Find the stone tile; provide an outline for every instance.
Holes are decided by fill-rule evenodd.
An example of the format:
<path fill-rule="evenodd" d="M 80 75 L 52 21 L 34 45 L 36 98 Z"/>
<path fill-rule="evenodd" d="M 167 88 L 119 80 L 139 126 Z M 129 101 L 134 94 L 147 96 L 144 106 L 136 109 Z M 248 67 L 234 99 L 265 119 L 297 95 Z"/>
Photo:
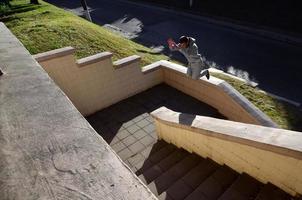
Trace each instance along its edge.
<path fill-rule="evenodd" d="M 125 161 L 126 160 L 134 154 L 127 148 L 124 149 L 117 154 L 119 155 L 121 159 Z"/>
<path fill-rule="evenodd" d="M 137 138 L 138 139 L 140 139 L 146 136 L 147 135 L 149 134 L 147 133 L 142 129 L 138 130 L 137 132 L 133 133 L 133 136 Z"/>
<path fill-rule="evenodd" d="M 130 135 L 132 135 L 126 130 L 121 130 L 123 131 L 119 131 L 116 136 L 121 140 L 122 140 Z"/>
<path fill-rule="evenodd" d="M 139 153 L 135 155 L 129 158 L 128 157 L 128 161 L 132 167 L 135 167 L 136 164 L 145 160 L 144 156 L 143 156 Z"/>
<path fill-rule="evenodd" d="M 153 117 L 149 116 L 145 118 L 147 120 L 152 123 L 154 123 L 154 121 Z"/>
<path fill-rule="evenodd" d="M 143 118 L 146 118 L 150 116 L 150 115 L 151 114 L 145 113 L 141 115 Z"/>
<path fill-rule="evenodd" d="M 153 147 L 151 144 L 150 146 L 146 147 L 141 153 L 145 158 L 148 158 L 152 151 Z"/>
<path fill-rule="evenodd" d="M 140 142 L 146 146 L 146 147 L 152 144 L 153 143 L 157 142 L 156 141 L 154 138 L 148 135 L 146 136 L 141 139 L 140 138 Z"/>
<path fill-rule="evenodd" d="M 158 140 L 158 136 L 156 132 L 157 131 L 152 131 L 154 132 L 149 133 L 150 136 L 156 140 Z"/>
<path fill-rule="evenodd" d="M 141 151 L 146 148 L 143 144 L 138 141 L 128 147 L 131 151 L 135 154 Z"/>
<path fill-rule="evenodd" d="M 119 139 L 116 135 L 109 143 L 111 144 L 109 145 L 113 145 L 121 141 Z"/>
<path fill-rule="evenodd" d="M 155 125 L 153 124 L 149 124 L 149 125 L 143 128 L 143 130 L 147 132 L 148 133 L 154 132 L 155 130 Z"/>
<path fill-rule="evenodd" d="M 124 125 L 121 125 L 125 128 L 127 128 L 134 124 L 135 124 L 135 122 L 131 120 L 128 121 L 122 124 Z"/>
<path fill-rule="evenodd" d="M 140 127 L 141 128 L 145 127 L 151 123 L 145 119 L 142 119 L 142 120 L 136 123 L 136 125 Z"/>
<path fill-rule="evenodd" d="M 112 149 L 116 152 L 118 153 L 119 152 L 125 148 L 126 148 L 126 145 L 121 142 L 119 142 L 117 143 L 113 145 L 112 144 Z"/>
<path fill-rule="evenodd" d="M 132 134 L 139 130 L 141 128 L 139 127 L 135 124 L 130 126 L 125 130 L 129 130 L 127 131 Z"/>
<path fill-rule="evenodd" d="M 141 115 L 136 117 L 132 120 L 135 122 L 136 123 L 144 119 L 145 118 Z"/>
<path fill-rule="evenodd" d="M 129 136 L 123 139 L 122 141 L 126 146 L 130 146 L 131 145 L 137 141 L 139 140 L 137 139 L 131 135 L 129 135 Z"/>
<path fill-rule="evenodd" d="M 152 163 L 148 160 L 143 160 L 139 162 L 135 165 L 135 167 L 137 171 L 136 170 L 136 175 L 139 175 L 154 165 L 153 163 Z"/>

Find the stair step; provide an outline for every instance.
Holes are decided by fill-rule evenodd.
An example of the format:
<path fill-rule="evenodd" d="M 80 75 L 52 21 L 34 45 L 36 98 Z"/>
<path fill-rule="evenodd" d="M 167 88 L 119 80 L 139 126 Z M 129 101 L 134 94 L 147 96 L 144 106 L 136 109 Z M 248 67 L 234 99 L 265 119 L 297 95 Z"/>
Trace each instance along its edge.
<path fill-rule="evenodd" d="M 288 200 L 293 199 L 290 195 L 285 192 L 277 187 L 269 183 L 265 185 L 264 186 L 260 191 L 255 199 L 256 200 Z"/>
<path fill-rule="evenodd" d="M 185 200 L 212 200 L 216 199 L 231 185 L 238 176 L 238 173 L 226 166 L 222 166 L 197 187 Z"/>
<path fill-rule="evenodd" d="M 211 160 L 207 159 L 203 159 L 201 162 L 187 173 L 182 178 L 177 181 L 165 191 L 157 198 L 162 199 L 166 199 L 163 197 L 166 197 L 175 200 L 182 200 L 187 196 L 194 191 L 194 189 L 200 185 L 209 175 L 216 171 L 216 170 L 219 166 L 219 165 Z"/>
<path fill-rule="evenodd" d="M 163 140 L 157 140 L 157 141 L 152 147 L 152 151 L 151 149 L 150 155 L 151 155 L 163 148 L 168 145 L 170 144 L 168 143 Z"/>
<path fill-rule="evenodd" d="M 139 163 L 135 165 L 136 170 L 137 168 L 136 175 L 138 176 L 150 168 L 154 165 L 161 161 L 161 160 L 165 158 L 169 155 L 171 154 L 171 152 L 175 151 L 176 147 L 173 145 L 166 143 L 166 145 L 157 151 L 155 152 L 147 158 L 147 160 L 139 162 Z"/>
<path fill-rule="evenodd" d="M 173 198 L 166 193 L 162 193 L 161 195 L 157 197 L 158 199 L 159 200 L 175 200 Z"/>
<path fill-rule="evenodd" d="M 182 200 L 187 196 L 195 190 L 193 189 L 189 186 L 181 179 L 180 179 L 177 181 L 170 187 L 165 191 L 158 196 L 158 199 L 165 199 L 165 197 L 168 197 L 168 199 L 178 200 Z"/>
<path fill-rule="evenodd" d="M 189 153 L 185 151 L 182 149 L 177 149 L 171 154 L 167 157 L 162 160 L 157 164 L 153 166 L 147 170 L 142 173 L 139 177 L 145 184 L 148 184 L 154 180 L 171 167 L 176 163 L 183 159 L 183 158 L 189 154 Z"/>
<path fill-rule="evenodd" d="M 213 161 L 209 159 L 206 159 L 200 163 L 183 177 L 182 179 L 186 185 L 190 186 L 193 190 L 197 188 L 206 178 L 217 170 L 220 165 Z"/>
<path fill-rule="evenodd" d="M 202 160 L 202 158 L 195 154 L 190 154 L 179 162 L 173 166 L 167 171 L 153 181 L 149 184 L 148 185 L 149 189 L 157 196 L 159 195 L 172 185 L 175 181 L 179 179 Z"/>
<path fill-rule="evenodd" d="M 245 174 L 240 175 L 237 179 L 223 194 L 219 199 L 220 200 L 230 200 L 228 199 L 244 200 L 255 199 L 263 184 L 258 181 L 252 177 L 244 173 Z"/>

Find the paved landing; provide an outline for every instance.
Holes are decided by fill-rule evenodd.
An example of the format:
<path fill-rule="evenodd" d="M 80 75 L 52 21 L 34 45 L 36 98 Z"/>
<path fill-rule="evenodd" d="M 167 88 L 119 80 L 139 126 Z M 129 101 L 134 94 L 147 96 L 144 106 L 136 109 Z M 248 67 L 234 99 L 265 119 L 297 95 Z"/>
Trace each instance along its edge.
<path fill-rule="evenodd" d="M 157 142 L 157 137 L 153 120 L 149 113 L 163 106 L 175 111 L 218 118 L 224 118 L 217 110 L 204 103 L 173 88 L 165 84 L 160 84 L 150 89 L 131 97 L 119 102 L 86 118 L 94 128 L 112 147 L 125 162 L 133 169 L 137 163 L 148 156 L 146 152 L 152 149 L 153 145 Z"/>
<path fill-rule="evenodd" d="M 161 84 L 139 94 L 129 98 L 98 112 L 86 118 L 95 129 L 110 145 L 117 153 L 120 157 L 131 169 L 149 188 L 159 200 L 222 200 L 238 199 L 243 200 L 248 200 L 252 199 L 263 200 L 291 199 L 292 197 L 273 185 L 269 184 L 264 185 L 246 174 L 239 174 L 226 166 L 222 166 L 209 159 L 203 158 L 195 154 L 190 153 L 173 145 L 157 139 L 153 120 L 149 113 L 158 108 L 164 106 L 175 111 L 199 115 L 209 116 L 219 118 L 224 118 L 215 109 L 189 96 L 182 93 L 175 89 L 164 84 Z"/>

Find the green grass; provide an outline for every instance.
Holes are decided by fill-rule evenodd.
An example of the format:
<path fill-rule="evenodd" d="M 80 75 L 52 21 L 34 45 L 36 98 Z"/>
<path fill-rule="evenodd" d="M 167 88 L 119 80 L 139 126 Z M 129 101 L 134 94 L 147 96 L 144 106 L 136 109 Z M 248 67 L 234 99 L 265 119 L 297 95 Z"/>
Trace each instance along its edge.
<path fill-rule="evenodd" d="M 283 128 L 293 130 L 302 130 L 302 113 L 297 110 L 295 106 L 282 101 L 277 100 L 255 88 L 239 80 L 237 80 L 225 75 L 216 73 L 211 73 L 216 77 L 225 80 L 237 90 L 251 102 L 263 112 L 269 116 L 269 117 Z"/>
<path fill-rule="evenodd" d="M 115 60 L 136 54 L 142 56 L 142 65 L 150 64 L 150 63 L 167 58 L 166 56 L 159 54 L 154 54 L 151 49 L 126 39 L 101 27 L 63 10 L 40 0 L 41 5 L 30 5 L 26 0 L 15 0 L 11 1 L 12 7 L 11 11 L 6 11 L 0 20 L 4 22 L 9 29 L 13 32 L 29 51 L 31 54 L 35 54 L 67 46 L 71 46 L 76 48 L 76 54 L 77 58 L 81 58 L 105 51 L 109 51 L 114 54 L 113 59 Z"/>
<path fill-rule="evenodd" d="M 81 58 L 105 51 L 109 51 L 114 54 L 113 59 L 115 60 L 136 54 L 142 56 L 142 66 L 162 59 L 167 60 L 168 57 L 160 54 L 154 54 L 151 49 L 143 46 L 124 38 L 101 27 L 72 14 L 40 0 L 41 5 L 30 5 L 29 1 L 21 0 L 13 0 L 11 9 L 1 7 L 0 20 L 4 22 L 30 52 L 31 54 L 35 54 L 68 46 L 76 47 L 76 54 L 77 58 Z M 294 107 L 288 104 L 276 100 L 254 88 L 242 82 L 220 74 L 213 74 L 216 76 L 227 81 L 256 106 L 270 117 L 283 128 L 295 130 L 302 130 L 302 114 Z"/>

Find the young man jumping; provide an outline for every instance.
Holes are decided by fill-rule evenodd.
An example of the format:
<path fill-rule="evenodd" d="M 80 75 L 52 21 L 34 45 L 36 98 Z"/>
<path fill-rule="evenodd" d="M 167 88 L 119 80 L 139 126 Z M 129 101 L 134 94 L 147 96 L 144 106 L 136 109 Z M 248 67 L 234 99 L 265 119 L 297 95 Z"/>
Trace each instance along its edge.
<path fill-rule="evenodd" d="M 205 75 L 208 80 L 210 77 L 209 71 L 206 68 L 206 63 L 198 52 L 198 47 L 195 42 L 195 38 L 185 36 L 181 36 L 179 39 L 179 43 L 177 45 L 172 39 L 168 39 L 168 41 L 169 47 L 171 51 L 179 51 L 185 56 L 188 61 L 187 74 L 190 77 L 194 79 L 198 79 L 203 76 Z"/>

